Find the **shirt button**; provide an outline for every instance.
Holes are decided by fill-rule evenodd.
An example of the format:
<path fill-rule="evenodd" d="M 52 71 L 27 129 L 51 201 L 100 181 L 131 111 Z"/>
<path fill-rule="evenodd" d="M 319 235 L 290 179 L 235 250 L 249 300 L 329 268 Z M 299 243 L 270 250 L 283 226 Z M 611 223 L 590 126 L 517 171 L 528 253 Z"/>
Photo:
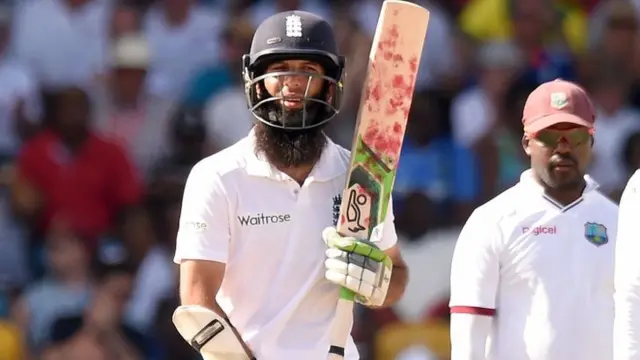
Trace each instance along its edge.
<path fill-rule="evenodd" d="M 298 189 L 294 189 L 293 191 L 294 195 L 298 195 L 299 191 Z"/>

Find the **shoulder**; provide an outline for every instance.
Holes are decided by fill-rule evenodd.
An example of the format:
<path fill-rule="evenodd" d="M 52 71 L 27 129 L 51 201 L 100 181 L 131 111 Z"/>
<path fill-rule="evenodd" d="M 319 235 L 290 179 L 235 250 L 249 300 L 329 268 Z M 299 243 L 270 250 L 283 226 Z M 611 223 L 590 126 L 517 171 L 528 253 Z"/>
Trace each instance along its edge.
<path fill-rule="evenodd" d="M 21 147 L 20 152 L 21 156 L 28 156 L 34 153 L 39 153 L 43 151 L 55 141 L 55 136 L 51 133 L 47 131 L 43 131 L 30 139 Z"/>
<path fill-rule="evenodd" d="M 630 211 L 634 214 L 640 206 L 640 170 L 637 170 L 631 177 L 628 181 L 625 187 L 621 196 L 620 203 L 621 215 L 629 216 L 631 214 Z"/>
<path fill-rule="evenodd" d="M 521 185 L 517 184 L 516 185 L 504 191 L 492 199 L 475 209 L 471 216 L 479 220 L 485 221 L 492 224 L 497 224 L 507 217 L 517 214 L 523 203 L 521 200 L 522 192 Z"/>
<path fill-rule="evenodd" d="M 345 171 L 347 170 L 350 164 L 351 158 L 351 151 L 335 143 L 331 140 L 329 140 L 329 146 L 332 146 L 335 150 L 335 155 L 336 159 L 334 159 L 340 163 L 340 164 L 344 165 Z"/>
<path fill-rule="evenodd" d="M 617 215 L 619 207 L 619 205 L 610 198 L 601 192 L 597 190 L 593 198 L 593 205 L 601 212 L 611 213 L 612 214 Z"/>
<path fill-rule="evenodd" d="M 626 186 L 625 187 L 624 193 L 637 193 L 639 188 L 640 188 L 640 169 L 633 174 L 627 182 Z"/>

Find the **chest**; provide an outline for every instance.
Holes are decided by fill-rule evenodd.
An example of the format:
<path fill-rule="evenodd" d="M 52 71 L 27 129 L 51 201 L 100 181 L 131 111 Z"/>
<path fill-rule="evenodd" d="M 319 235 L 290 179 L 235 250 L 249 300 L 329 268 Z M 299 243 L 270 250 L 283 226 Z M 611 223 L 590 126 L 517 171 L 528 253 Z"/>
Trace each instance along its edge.
<path fill-rule="evenodd" d="M 506 282 L 518 287 L 534 289 L 544 288 L 546 292 L 564 292 L 568 290 L 575 293 L 607 293 L 613 291 L 613 272 L 616 225 L 610 216 L 602 216 L 602 211 L 587 215 L 567 213 L 549 217 L 539 214 L 515 226 L 512 231 L 509 242 L 505 248 L 501 269 L 502 275 Z"/>
<path fill-rule="evenodd" d="M 281 263 L 303 263 L 314 266 L 324 261 L 325 244 L 321 236 L 323 229 L 337 222 L 344 179 L 325 182 L 317 182 L 300 186 L 294 182 L 263 179 L 259 181 L 252 179 L 244 182 L 238 182 L 230 203 L 231 244 L 230 257 L 241 253 L 244 260 L 248 254 L 253 254 L 265 261 L 277 261 Z"/>
<path fill-rule="evenodd" d="M 74 154 L 62 147 L 52 144 L 44 149 L 46 154 L 41 157 L 41 162 L 37 169 L 39 178 L 34 180 L 38 181 L 48 194 L 54 197 L 61 194 L 77 193 L 81 193 L 85 196 L 93 196 L 101 194 L 105 191 L 110 188 L 111 177 L 109 163 L 109 158 L 100 154 L 101 148 L 99 152 L 92 148 Z"/>

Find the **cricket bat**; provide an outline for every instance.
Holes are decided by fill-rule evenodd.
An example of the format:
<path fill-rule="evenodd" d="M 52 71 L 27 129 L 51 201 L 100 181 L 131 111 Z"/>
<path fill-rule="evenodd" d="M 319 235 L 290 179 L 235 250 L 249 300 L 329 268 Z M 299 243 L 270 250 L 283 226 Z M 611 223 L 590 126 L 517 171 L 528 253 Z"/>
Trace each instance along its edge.
<path fill-rule="evenodd" d="M 376 240 L 381 236 L 393 186 L 415 86 L 418 68 L 428 27 L 429 10 L 410 2 L 397 0 L 384 0 L 372 44 L 364 87 L 357 118 L 357 123 L 352 146 L 350 168 L 343 196 L 338 223 L 338 232 L 344 236 Z M 332 324 L 328 360 L 344 359 L 346 343 L 350 334 L 353 322 L 354 293 L 344 287 L 340 293 L 336 316 Z"/>

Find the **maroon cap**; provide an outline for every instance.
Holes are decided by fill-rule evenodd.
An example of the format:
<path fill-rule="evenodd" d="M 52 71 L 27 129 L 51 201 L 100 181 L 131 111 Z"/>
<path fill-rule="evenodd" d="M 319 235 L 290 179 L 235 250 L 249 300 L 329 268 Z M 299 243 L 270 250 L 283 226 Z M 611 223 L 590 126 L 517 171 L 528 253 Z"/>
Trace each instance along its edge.
<path fill-rule="evenodd" d="M 559 79 L 544 83 L 537 87 L 529 96 L 524 107 L 522 120 L 525 132 L 533 133 L 554 125 L 560 123 L 569 123 L 592 128 L 595 121 L 595 112 L 594 107 L 588 95 L 584 89 L 575 83 Z"/>

